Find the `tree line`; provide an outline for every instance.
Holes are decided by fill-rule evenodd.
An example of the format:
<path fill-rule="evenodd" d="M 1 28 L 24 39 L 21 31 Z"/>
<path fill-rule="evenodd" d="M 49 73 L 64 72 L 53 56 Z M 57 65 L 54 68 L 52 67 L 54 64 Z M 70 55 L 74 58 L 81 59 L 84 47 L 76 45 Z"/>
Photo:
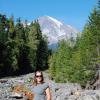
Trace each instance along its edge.
<path fill-rule="evenodd" d="M 55 80 L 57 82 L 66 82 L 70 81 L 71 82 L 75 82 L 79 83 L 84 86 L 88 82 L 93 78 L 96 72 L 98 65 L 100 68 L 100 0 L 98 0 L 98 4 L 97 5 L 93 10 L 90 15 L 86 24 L 81 34 L 78 34 L 78 35 L 75 41 L 72 36 L 71 39 L 59 41 L 58 46 L 58 47 L 57 51 L 53 53 L 49 60 L 49 71 L 51 75 L 51 78 Z"/>
<path fill-rule="evenodd" d="M 58 46 L 58 48 L 53 53 L 52 51 L 48 49 L 48 44 L 47 37 L 42 35 L 42 34 L 38 20 L 34 21 L 29 25 L 28 26 L 27 19 L 23 25 L 22 21 L 19 17 L 15 23 L 14 19 L 12 15 L 9 19 L 4 15 L 0 14 L 0 77 L 4 76 L 13 75 L 25 74 L 26 73 L 32 72 L 38 69 L 40 70 L 44 70 L 49 68 L 50 77 L 56 81 L 57 82 L 75 82 L 79 83 L 83 86 L 93 78 L 96 72 L 98 65 L 100 68 L 100 0 L 98 0 L 98 4 L 93 10 L 90 15 L 86 24 L 83 29 L 82 33 L 78 34 L 77 38 L 75 40 L 72 36 L 70 39 L 64 40 L 59 41 Z"/>
<path fill-rule="evenodd" d="M 2 14 L 0 14 L 0 77 L 5 76 L 12 75 L 16 75 L 23 74 L 35 71 L 35 70 L 39 69 L 43 70 L 48 68 L 48 44 L 46 36 L 43 36 L 41 30 L 40 31 L 40 26 L 37 20 L 33 22 L 29 25 L 28 24 L 26 19 L 24 23 L 23 24 L 20 18 L 19 17 L 15 23 L 13 15 L 9 18 Z"/>

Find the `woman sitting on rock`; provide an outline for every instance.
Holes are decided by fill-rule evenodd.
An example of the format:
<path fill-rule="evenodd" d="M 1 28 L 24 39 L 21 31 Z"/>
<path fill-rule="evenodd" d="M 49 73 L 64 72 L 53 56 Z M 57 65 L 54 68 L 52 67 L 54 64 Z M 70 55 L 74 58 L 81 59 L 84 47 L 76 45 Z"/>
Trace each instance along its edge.
<path fill-rule="evenodd" d="M 35 100 L 51 100 L 51 94 L 50 89 L 48 83 L 46 83 L 44 82 L 44 78 L 42 72 L 40 71 L 36 71 L 34 77 L 33 83 L 33 87 L 31 88 L 31 92 L 35 94 L 34 99 Z"/>

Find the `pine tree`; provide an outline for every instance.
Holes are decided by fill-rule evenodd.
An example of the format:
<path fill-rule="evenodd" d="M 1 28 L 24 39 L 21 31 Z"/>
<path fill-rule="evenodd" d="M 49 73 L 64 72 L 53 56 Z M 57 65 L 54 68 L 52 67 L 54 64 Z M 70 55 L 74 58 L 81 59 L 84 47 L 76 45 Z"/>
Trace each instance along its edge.
<path fill-rule="evenodd" d="M 8 38 L 12 38 L 12 40 L 15 36 L 15 32 L 14 23 L 14 16 L 11 16 L 9 20 L 9 24 L 8 28 L 9 26 L 8 30 L 9 28 L 8 34 Z"/>
<path fill-rule="evenodd" d="M 37 52 L 37 66 L 36 64 L 37 68 L 38 69 L 44 70 L 48 68 L 48 48 L 47 39 L 45 39 L 45 37 L 42 39 L 41 40 L 38 47 Z"/>
<path fill-rule="evenodd" d="M 37 48 L 37 46 L 39 43 L 37 32 L 36 27 L 35 29 L 35 24 L 32 22 L 29 28 L 28 39 L 28 44 L 27 44 L 29 48 L 29 53 L 28 58 L 29 56 L 30 65 L 34 71 L 35 69 L 36 71 L 36 67 L 37 57 L 36 56 L 37 52 L 36 54 Z"/>
<path fill-rule="evenodd" d="M 17 58 L 18 60 L 18 66 L 19 68 L 18 73 L 20 74 L 27 73 L 32 70 L 31 69 L 29 58 L 28 56 L 29 50 L 29 48 L 27 44 L 28 44 L 27 41 L 28 41 L 27 37 L 28 39 L 28 35 L 27 35 L 29 31 L 27 26 L 24 27 L 22 23 L 21 22 L 20 17 L 17 21 L 17 23 L 15 27 L 16 35 L 16 36 L 15 40 L 17 45 L 16 46 L 18 49 L 19 50 Z"/>
<path fill-rule="evenodd" d="M 87 24 L 86 24 L 82 33 L 80 37 L 77 37 L 75 45 L 73 47 L 69 48 L 70 44 L 71 43 L 68 40 L 67 43 L 61 42 L 60 43 L 56 53 L 53 54 L 51 58 L 49 63 L 50 67 L 49 69 L 52 77 L 57 81 L 60 82 L 66 82 L 66 80 L 73 82 L 77 82 L 81 84 L 81 85 L 85 85 L 88 81 L 90 81 L 92 77 L 93 77 L 95 73 L 95 69 L 96 65 L 100 63 L 100 60 L 97 58 L 100 58 L 100 25 L 100 0 L 99 0 L 98 5 L 92 12 L 89 17 Z M 69 45 L 64 45 L 69 43 Z M 66 79 L 65 81 L 63 80 Z M 64 74 L 65 73 L 67 74 Z"/>
<path fill-rule="evenodd" d="M 36 28 L 37 38 L 39 42 L 38 41 L 37 50 L 37 54 L 36 55 L 37 59 L 36 66 L 37 68 L 35 69 L 39 69 L 43 70 L 47 68 L 48 68 L 48 63 L 47 65 L 48 60 L 47 62 L 48 58 L 48 46 L 47 41 L 48 43 L 46 36 L 43 37 L 42 34 L 39 23 L 37 22 L 39 21 L 35 21 L 35 23 L 34 23 Z"/>

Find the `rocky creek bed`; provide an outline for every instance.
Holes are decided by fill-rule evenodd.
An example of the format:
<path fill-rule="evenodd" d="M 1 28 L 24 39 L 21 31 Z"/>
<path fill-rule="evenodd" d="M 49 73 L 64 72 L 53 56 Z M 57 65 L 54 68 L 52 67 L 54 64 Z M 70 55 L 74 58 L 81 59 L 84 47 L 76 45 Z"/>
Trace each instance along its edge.
<path fill-rule="evenodd" d="M 100 89 L 95 90 L 91 90 L 85 89 L 83 90 L 79 84 L 73 83 L 56 83 L 53 81 L 49 79 L 48 74 L 44 72 L 43 75 L 44 73 L 44 77 L 45 81 L 49 83 L 51 91 L 52 96 L 52 100 L 100 100 Z M 0 79 L 0 100 L 19 100 L 17 99 L 22 100 L 27 100 L 27 98 L 13 98 L 11 97 L 12 93 L 13 86 L 14 88 L 15 86 L 20 84 L 21 85 L 25 85 L 27 87 L 31 87 L 29 86 L 33 84 L 32 83 L 31 81 L 33 77 L 34 73 L 31 73 L 29 74 L 16 77 L 9 77 Z"/>

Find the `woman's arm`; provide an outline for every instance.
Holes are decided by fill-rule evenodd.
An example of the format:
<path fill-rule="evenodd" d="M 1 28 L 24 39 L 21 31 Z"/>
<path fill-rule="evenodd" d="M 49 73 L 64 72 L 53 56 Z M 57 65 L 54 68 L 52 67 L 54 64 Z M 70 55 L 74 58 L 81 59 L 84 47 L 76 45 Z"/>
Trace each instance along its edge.
<path fill-rule="evenodd" d="M 49 86 L 46 90 L 46 92 L 47 100 L 51 100 L 51 94 Z"/>

